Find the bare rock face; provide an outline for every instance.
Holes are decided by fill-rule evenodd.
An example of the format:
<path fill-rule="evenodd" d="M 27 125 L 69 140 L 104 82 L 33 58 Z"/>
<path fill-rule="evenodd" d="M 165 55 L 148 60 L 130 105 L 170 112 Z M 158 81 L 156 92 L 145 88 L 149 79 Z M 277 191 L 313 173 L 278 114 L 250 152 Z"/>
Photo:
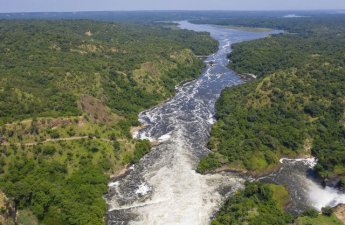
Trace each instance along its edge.
<path fill-rule="evenodd" d="M 338 219 L 342 221 L 345 225 L 345 204 L 340 204 L 334 208 L 334 213 Z"/>
<path fill-rule="evenodd" d="M 16 212 L 14 202 L 8 199 L 4 193 L 0 192 L 0 224 L 13 225 L 15 224 L 16 216 Z"/>
<path fill-rule="evenodd" d="M 325 186 L 333 187 L 335 188 L 340 187 L 340 177 L 336 176 L 335 177 L 324 179 L 323 183 L 324 183 Z"/>
<path fill-rule="evenodd" d="M 85 36 L 91 37 L 93 35 L 91 31 L 90 30 L 86 32 L 85 31 Z"/>

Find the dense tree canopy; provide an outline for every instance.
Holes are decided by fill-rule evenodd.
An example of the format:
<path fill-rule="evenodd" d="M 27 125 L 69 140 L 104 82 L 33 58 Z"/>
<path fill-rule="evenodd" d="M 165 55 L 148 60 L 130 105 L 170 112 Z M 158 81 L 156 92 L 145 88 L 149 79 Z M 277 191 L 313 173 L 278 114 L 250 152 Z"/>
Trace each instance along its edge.
<path fill-rule="evenodd" d="M 284 187 L 271 184 L 255 183 L 247 183 L 245 189 L 237 193 L 228 199 L 211 224 L 214 225 L 230 225 L 241 224 L 260 225 L 267 224 L 278 225 L 289 224 L 293 221 L 293 217 L 288 213 L 284 212 L 285 205 L 288 201 L 288 195 Z"/>
<path fill-rule="evenodd" d="M 257 182 L 252 182 L 254 183 L 246 182 L 244 190 L 239 191 L 229 198 L 217 214 L 211 223 L 213 225 L 240 225 L 244 224 L 255 225 L 286 225 L 290 224 L 307 225 L 313 224 L 318 225 L 326 224 L 329 225 L 339 225 L 343 224 L 333 213 L 332 209 L 328 207 L 323 208 L 323 213 L 321 214 L 314 209 L 308 209 L 296 217 L 287 212 L 287 208 L 289 203 L 289 195 L 286 189 L 282 186 Z"/>
<path fill-rule="evenodd" d="M 234 88 L 225 89 L 216 105 L 218 122 L 213 126 L 209 146 L 215 153 L 203 160 L 199 167 L 200 172 L 214 169 L 216 165 L 228 164 L 232 167 L 237 167 L 257 172 L 261 172 L 274 167 L 281 156 L 295 156 L 311 154 L 319 159 L 316 168 L 320 175 L 326 179 L 341 180 L 345 175 L 345 127 L 344 123 L 345 63 L 345 25 L 343 17 L 331 17 L 288 19 L 274 19 L 244 20 L 241 25 L 264 26 L 284 29 L 292 33 L 285 33 L 271 36 L 264 39 L 240 43 L 233 46 L 233 51 L 230 56 L 230 67 L 241 74 L 250 73 L 257 75 L 259 79 Z M 206 163 L 210 157 L 223 163 Z"/>
<path fill-rule="evenodd" d="M 77 106 L 79 94 L 88 94 L 104 101 L 114 112 L 128 116 L 155 104 L 173 93 L 175 85 L 184 80 L 193 78 L 198 75 L 203 66 L 202 62 L 196 58 L 194 54 L 204 55 L 213 51 L 217 46 L 217 42 L 210 38 L 207 33 L 197 33 L 185 30 L 174 30 L 158 26 L 95 22 L 85 20 L 75 21 L 0 21 L 0 85 L 0 123 L 35 116 L 50 116 L 73 115 L 81 113 Z"/>
<path fill-rule="evenodd" d="M 103 224 L 107 206 L 102 196 L 106 192 L 109 175 L 130 163 L 137 163 L 150 149 L 150 142 L 132 140 L 129 131 L 130 126 L 138 124 L 137 115 L 140 111 L 159 103 L 173 94 L 178 83 L 198 76 L 205 65 L 196 55 L 209 54 L 217 48 L 217 42 L 210 37 L 208 33 L 198 33 L 185 30 L 175 30 L 154 25 L 140 25 L 82 20 L 61 20 L 57 21 L 29 20 L 2 20 L 0 26 L 0 190 L 15 202 L 19 213 L 18 221 L 37 221 L 41 224 L 50 225 L 92 225 Z"/>

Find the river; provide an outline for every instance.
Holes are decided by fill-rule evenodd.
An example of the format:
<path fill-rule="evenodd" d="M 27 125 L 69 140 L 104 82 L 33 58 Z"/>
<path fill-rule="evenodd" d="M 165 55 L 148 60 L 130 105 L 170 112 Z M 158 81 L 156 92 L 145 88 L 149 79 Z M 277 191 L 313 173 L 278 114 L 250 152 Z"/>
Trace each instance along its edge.
<path fill-rule="evenodd" d="M 244 82 L 238 75 L 227 67 L 228 61 L 227 56 L 231 50 L 230 46 L 234 43 L 262 38 L 279 31 L 265 32 L 250 32 L 230 29 L 208 25 L 200 25 L 192 24 L 186 21 L 179 22 L 179 28 L 197 31 L 208 31 L 213 38 L 219 41 L 219 50 L 205 59 L 206 67 L 198 79 L 189 82 L 177 87 L 175 96 L 165 103 L 139 114 L 140 122 L 147 126 L 138 132 L 137 138 L 146 139 L 160 143 L 137 164 L 131 167 L 128 175 L 116 181 L 109 184 L 109 192 L 106 197 L 109 208 L 107 219 L 109 225 L 139 224 L 144 225 L 204 225 L 209 224 L 211 216 L 219 209 L 226 197 L 243 186 L 244 179 L 232 173 L 201 175 L 195 172 L 196 167 L 201 157 L 207 155 L 210 151 L 205 147 L 211 127 L 214 122 L 214 105 L 221 92 L 224 88 L 240 84 Z M 299 186 L 297 193 L 292 195 L 293 201 L 297 203 L 293 206 L 293 210 L 301 210 L 307 206 L 314 204 L 308 196 L 308 185 L 304 185 L 304 179 L 308 179 L 306 175 L 311 166 L 305 160 L 295 161 L 284 160 L 282 170 L 262 179 L 287 185 L 291 182 L 301 182 L 293 184 Z M 304 178 L 297 181 L 292 174 L 296 168 L 300 168 L 299 173 Z M 300 166 L 290 166 L 296 163 Z M 212 61 L 213 65 L 208 64 Z"/>

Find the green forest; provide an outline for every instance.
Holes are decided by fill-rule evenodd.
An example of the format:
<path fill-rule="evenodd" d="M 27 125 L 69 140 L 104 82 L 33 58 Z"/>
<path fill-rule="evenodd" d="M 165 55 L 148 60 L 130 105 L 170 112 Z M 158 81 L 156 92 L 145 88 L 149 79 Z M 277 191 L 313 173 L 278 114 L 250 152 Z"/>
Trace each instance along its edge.
<path fill-rule="evenodd" d="M 286 225 L 290 224 L 307 225 L 339 225 L 343 224 L 333 213 L 332 209 L 328 207 L 323 208 L 321 215 L 316 209 L 307 209 L 296 218 L 291 214 L 286 211 L 289 206 L 289 195 L 286 189 L 282 186 L 257 182 L 246 182 L 244 190 L 240 190 L 235 194 L 229 197 L 221 209 L 216 215 L 214 219 L 212 220 L 211 225 L 240 225 L 244 224 L 257 225 L 264 225 L 268 224 L 273 225 Z"/>
<path fill-rule="evenodd" d="M 196 33 L 184 30 L 174 30 L 156 26 L 98 22 L 84 20 L 76 21 L 10 21 L 2 20 L 0 24 L 0 61 L 1 84 L 0 97 L 0 123 L 4 123 L 36 116 L 55 116 L 77 115 L 82 113 L 77 107 L 78 95 L 87 94 L 102 100 L 114 112 L 128 117 L 172 95 L 175 85 L 182 81 L 196 77 L 204 64 L 193 55 L 205 55 L 217 49 L 217 42 L 210 38 L 207 33 Z"/>
<path fill-rule="evenodd" d="M 17 223 L 35 225 L 96 225 L 105 223 L 106 203 L 102 196 L 106 193 L 109 179 L 131 163 L 137 163 L 151 148 L 151 142 L 131 139 L 131 129 L 140 125 L 137 119 L 138 113 L 163 101 L 173 95 L 177 84 L 198 77 L 205 64 L 197 57 L 210 54 L 217 49 L 218 44 L 208 33 L 180 30 L 172 23 L 151 23 L 151 20 L 162 20 L 164 13 L 144 19 L 145 13 L 135 23 L 80 20 L 0 20 L 0 225 L 2 216 L 6 215 L 8 220 L 5 224 L 14 224 L 10 217 L 9 205 L 16 208 Z M 216 104 L 217 123 L 213 126 L 208 145 L 213 152 L 199 162 L 198 171 L 202 173 L 212 172 L 221 167 L 228 169 L 248 172 L 253 175 L 262 175 L 278 169 L 280 157 L 300 157 L 312 155 L 318 158 L 316 169 L 325 182 L 336 181 L 339 188 L 345 188 L 345 20 L 343 16 L 317 16 L 301 18 L 242 18 L 223 19 L 228 13 L 217 12 L 208 17 L 193 13 L 188 18 L 203 18 L 192 22 L 244 27 L 269 28 L 284 30 L 282 34 L 272 35 L 263 39 L 235 44 L 229 57 L 229 67 L 242 75 L 255 74 L 257 79 L 239 86 L 225 89 Z M 213 219 L 212 225 L 233 224 L 341 224 L 332 213 L 332 209 L 324 208 L 321 214 L 311 208 L 296 218 L 287 211 L 289 204 L 289 194 L 283 186 L 256 182 L 247 182 L 244 189 L 231 196 Z M 175 18 L 179 13 L 166 14 L 166 19 Z"/>
<path fill-rule="evenodd" d="M 198 77 L 205 64 L 196 56 L 211 54 L 219 44 L 207 34 L 166 28 L 161 26 L 92 21 L 88 20 L 0 20 L 0 190 L 15 204 L 17 212 L 17 221 L 22 224 L 67 225 L 91 225 L 104 224 L 106 204 L 102 196 L 106 191 L 110 175 L 115 174 L 128 164 L 138 162 L 142 156 L 150 151 L 150 143 L 146 141 L 139 141 L 131 139 L 130 128 L 137 125 L 137 113 L 160 102 L 174 94 L 174 87 L 181 82 Z M 6 208 L 0 200 L 1 214 L 6 214 Z"/>
<path fill-rule="evenodd" d="M 257 27 L 266 27 L 278 29 L 284 29 L 284 33 L 273 35 L 263 39 L 235 44 L 229 58 L 230 62 L 229 66 L 240 74 L 253 74 L 257 76 L 256 80 L 233 88 L 229 88 L 223 91 L 216 105 L 218 121 L 213 127 L 208 145 L 213 153 L 201 161 L 198 168 L 200 172 L 211 171 L 218 167 L 226 165 L 231 168 L 249 172 L 258 175 L 267 173 L 277 168 L 279 158 L 284 156 L 295 157 L 314 155 L 318 160 L 316 170 L 326 183 L 330 180 L 338 182 L 339 187 L 345 187 L 345 92 L 345 49 L 345 18 L 338 16 L 328 16 L 330 17 L 312 18 L 271 19 L 246 20 L 212 21 L 222 25 L 228 24 Z"/>
<path fill-rule="evenodd" d="M 271 184 L 256 183 L 256 182 L 251 183 L 247 182 L 244 190 L 239 191 L 228 199 L 223 206 L 212 222 L 212 225 L 234 224 L 270 224 L 274 225 L 283 224 L 288 224 L 293 222 L 293 217 L 288 213 L 284 212 L 284 208 L 288 202 L 289 198 L 288 194 L 284 187 Z"/>

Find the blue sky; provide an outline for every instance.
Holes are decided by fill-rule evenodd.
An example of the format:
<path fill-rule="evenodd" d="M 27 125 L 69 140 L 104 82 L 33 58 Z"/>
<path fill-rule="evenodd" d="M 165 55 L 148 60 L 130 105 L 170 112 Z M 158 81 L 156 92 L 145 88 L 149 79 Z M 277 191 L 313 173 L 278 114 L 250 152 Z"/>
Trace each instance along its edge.
<path fill-rule="evenodd" d="M 340 10 L 345 9 L 345 0 L 0 0 L 0 12 L 35 12 L 52 11 L 56 12 L 65 11 L 101 11 L 124 10 L 303 10 L 332 9 L 336 9 Z"/>

